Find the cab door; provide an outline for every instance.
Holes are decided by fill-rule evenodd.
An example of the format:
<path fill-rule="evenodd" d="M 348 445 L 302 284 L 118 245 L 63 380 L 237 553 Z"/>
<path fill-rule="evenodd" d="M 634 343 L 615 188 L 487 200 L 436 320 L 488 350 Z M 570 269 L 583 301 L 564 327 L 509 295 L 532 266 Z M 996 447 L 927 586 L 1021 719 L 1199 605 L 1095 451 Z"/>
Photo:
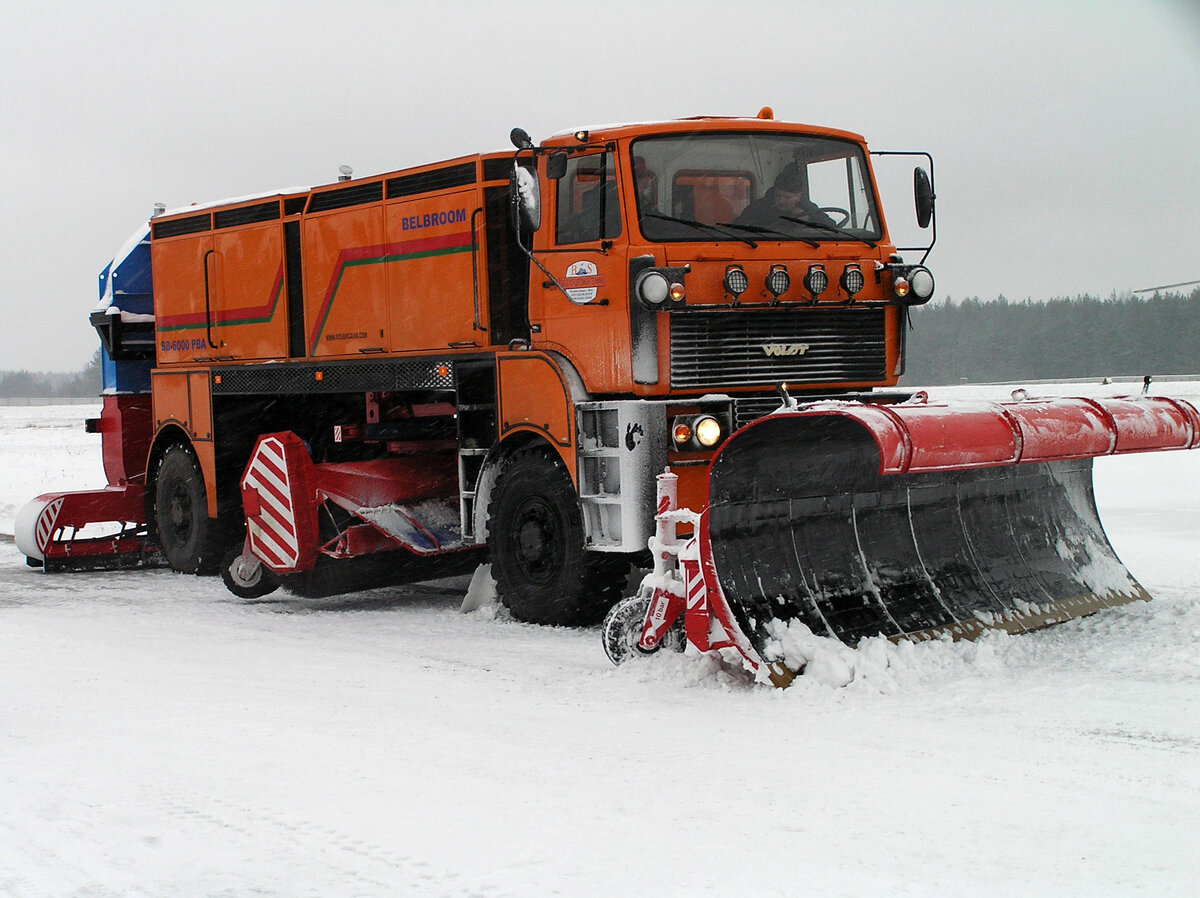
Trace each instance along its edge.
<path fill-rule="evenodd" d="M 538 257 L 552 277 L 531 271 L 530 316 L 533 346 L 562 352 L 576 366 L 590 392 L 629 391 L 631 384 L 627 274 L 627 241 L 625 236 L 623 199 L 619 186 L 615 153 L 604 151 L 570 156 L 564 176 L 554 182 L 554 213 L 538 233 Z"/>

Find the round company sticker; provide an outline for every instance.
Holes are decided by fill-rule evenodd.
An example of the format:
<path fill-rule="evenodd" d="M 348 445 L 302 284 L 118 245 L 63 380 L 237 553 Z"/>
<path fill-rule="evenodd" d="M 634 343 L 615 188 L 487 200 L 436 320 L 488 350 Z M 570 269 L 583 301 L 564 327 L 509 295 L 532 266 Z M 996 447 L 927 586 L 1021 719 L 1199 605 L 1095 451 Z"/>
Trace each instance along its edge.
<path fill-rule="evenodd" d="M 592 302 L 596 299 L 599 287 L 604 285 L 604 276 L 599 273 L 595 263 L 585 260 L 575 262 L 569 265 L 564 279 L 564 289 L 571 301 L 577 304 L 584 304 Z"/>

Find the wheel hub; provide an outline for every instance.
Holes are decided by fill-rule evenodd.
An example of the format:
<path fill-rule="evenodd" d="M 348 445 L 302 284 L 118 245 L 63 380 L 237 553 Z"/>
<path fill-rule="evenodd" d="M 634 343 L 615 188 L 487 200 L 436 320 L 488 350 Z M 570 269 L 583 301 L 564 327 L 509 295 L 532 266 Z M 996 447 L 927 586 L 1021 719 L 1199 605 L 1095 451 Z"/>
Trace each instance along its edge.
<path fill-rule="evenodd" d="M 540 500 L 530 500 L 521 508 L 515 537 L 517 558 L 524 572 L 532 578 L 547 578 L 562 564 L 563 556 L 562 538 L 552 509 Z"/>

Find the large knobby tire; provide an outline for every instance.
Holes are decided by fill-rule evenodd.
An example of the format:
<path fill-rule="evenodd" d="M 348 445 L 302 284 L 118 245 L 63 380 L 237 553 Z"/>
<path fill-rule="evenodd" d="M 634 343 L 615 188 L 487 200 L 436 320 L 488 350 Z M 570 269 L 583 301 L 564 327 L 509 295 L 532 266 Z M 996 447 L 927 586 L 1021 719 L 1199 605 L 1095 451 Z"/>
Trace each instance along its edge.
<path fill-rule="evenodd" d="M 514 452 L 497 478 L 489 506 L 488 545 L 499 597 L 517 619 L 533 623 L 569 626 L 597 624 L 620 595 L 630 565 L 626 558 L 585 551 L 582 517 L 574 486 L 563 464 L 550 449 L 528 448 Z"/>
<path fill-rule="evenodd" d="M 212 548 L 212 527 L 208 515 L 206 490 L 203 475 L 194 453 L 183 444 L 174 444 L 166 450 L 159 465 L 155 490 L 155 522 L 164 556 L 174 570 L 185 573 L 212 573 L 217 563 Z"/>

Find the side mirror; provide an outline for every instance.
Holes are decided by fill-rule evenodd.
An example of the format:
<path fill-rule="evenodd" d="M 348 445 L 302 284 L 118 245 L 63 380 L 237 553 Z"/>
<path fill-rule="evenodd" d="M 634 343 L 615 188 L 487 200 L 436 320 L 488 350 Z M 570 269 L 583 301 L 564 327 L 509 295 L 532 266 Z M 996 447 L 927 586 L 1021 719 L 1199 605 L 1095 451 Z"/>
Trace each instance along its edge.
<path fill-rule="evenodd" d="M 919 228 L 926 229 L 930 224 L 933 213 L 935 196 L 928 173 L 922 167 L 915 167 L 914 172 L 914 192 L 916 217 Z"/>
<path fill-rule="evenodd" d="M 540 189 L 536 175 L 528 169 L 519 165 L 515 165 L 510 187 L 513 195 L 513 201 L 518 210 L 522 223 L 535 231 L 540 227 Z"/>
<path fill-rule="evenodd" d="M 528 133 L 520 128 L 513 128 L 510 133 L 510 140 L 514 146 L 519 150 L 531 149 L 534 145 L 532 140 Z"/>
<path fill-rule="evenodd" d="M 547 178 L 551 180 L 559 180 L 565 176 L 567 169 L 568 157 L 565 152 L 558 151 L 550 154 L 547 160 L 546 171 Z"/>

